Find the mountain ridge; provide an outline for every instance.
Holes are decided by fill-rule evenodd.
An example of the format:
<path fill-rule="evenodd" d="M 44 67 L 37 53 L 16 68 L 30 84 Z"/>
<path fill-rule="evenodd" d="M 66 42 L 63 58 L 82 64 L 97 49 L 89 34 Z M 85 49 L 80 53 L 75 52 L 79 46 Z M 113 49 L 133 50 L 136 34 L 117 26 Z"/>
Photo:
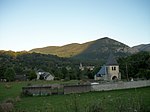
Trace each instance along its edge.
<path fill-rule="evenodd" d="M 112 39 L 108 37 L 104 37 L 99 39 L 87 42 L 81 44 L 79 43 L 73 43 L 62 46 L 49 46 L 41 48 L 36 48 L 29 51 L 31 54 L 32 52 L 46 54 L 57 55 L 59 57 L 64 57 L 82 60 L 95 61 L 101 60 L 102 62 L 106 60 L 108 57 L 110 53 L 116 54 L 115 55 L 116 57 L 125 56 L 136 53 L 140 51 L 139 49 L 133 47 L 129 47 L 129 46 L 123 43 L 116 40 Z"/>
<path fill-rule="evenodd" d="M 91 44 L 92 44 L 92 40 L 91 42 L 87 42 L 82 44 L 77 43 L 73 43 L 61 46 L 49 46 L 41 48 L 36 48 L 29 51 L 30 52 L 32 53 L 33 52 L 45 54 L 49 54 L 56 55 L 60 57 L 70 57 L 80 53 L 81 52 L 85 49 Z"/>
<path fill-rule="evenodd" d="M 150 51 L 150 44 L 141 44 L 139 45 L 133 46 L 132 48 L 138 49 L 140 51 Z"/>

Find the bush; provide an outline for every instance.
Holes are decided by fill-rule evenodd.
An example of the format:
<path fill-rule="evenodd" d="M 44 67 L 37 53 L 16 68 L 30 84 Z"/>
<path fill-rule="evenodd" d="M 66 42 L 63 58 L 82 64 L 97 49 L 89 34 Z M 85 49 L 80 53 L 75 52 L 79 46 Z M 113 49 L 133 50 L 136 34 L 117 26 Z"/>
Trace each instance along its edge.
<path fill-rule="evenodd" d="M 5 100 L 4 103 L 10 103 L 14 104 L 15 102 L 16 101 L 12 98 L 9 98 Z"/>
<path fill-rule="evenodd" d="M 104 112 L 104 108 L 101 103 L 97 101 L 98 102 L 96 102 L 89 104 L 88 109 L 87 108 L 86 112 Z"/>
<path fill-rule="evenodd" d="M 21 100 L 21 99 L 18 95 L 15 99 L 16 102 L 20 102 Z"/>
<path fill-rule="evenodd" d="M 121 97 L 116 98 L 116 103 L 113 103 L 116 105 L 114 105 L 116 108 L 116 112 L 148 112 L 148 110 L 144 104 L 143 105 L 143 101 L 141 97 L 135 94 L 135 96 L 133 97 L 129 96 L 128 95 L 127 100 L 125 100 Z"/>
<path fill-rule="evenodd" d="M 8 84 L 5 84 L 5 88 L 8 89 L 10 89 L 12 86 Z"/>
<path fill-rule="evenodd" d="M 15 72 L 13 68 L 9 68 L 5 71 L 4 76 L 5 77 L 7 81 L 14 81 L 15 76 Z"/>
<path fill-rule="evenodd" d="M 0 105 L 0 112 L 12 112 L 14 108 L 14 107 L 13 103 L 3 103 L 1 104 Z"/>
<path fill-rule="evenodd" d="M 70 101 L 68 102 L 69 101 L 64 102 L 67 104 L 65 104 L 67 112 L 71 112 L 69 111 L 74 112 L 81 112 L 80 104 L 78 103 L 80 103 L 78 98 L 78 94 L 73 94 Z"/>

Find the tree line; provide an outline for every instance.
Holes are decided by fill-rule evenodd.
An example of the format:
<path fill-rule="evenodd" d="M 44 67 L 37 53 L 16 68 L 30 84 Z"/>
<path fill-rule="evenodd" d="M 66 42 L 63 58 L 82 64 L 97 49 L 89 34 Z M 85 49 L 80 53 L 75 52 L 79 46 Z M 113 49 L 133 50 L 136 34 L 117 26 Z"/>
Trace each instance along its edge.
<path fill-rule="evenodd" d="M 132 56 L 123 57 L 118 59 L 118 62 L 120 66 L 120 71 L 123 79 L 125 79 L 129 80 L 131 78 L 137 78 L 150 79 L 150 52 L 139 52 L 139 53 L 131 55 Z"/>
<path fill-rule="evenodd" d="M 27 79 L 31 80 L 36 78 L 36 73 L 40 68 L 44 71 L 49 72 L 54 75 L 56 80 L 64 79 L 66 80 L 79 79 L 77 80 L 84 79 L 93 79 L 95 74 L 99 71 L 100 67 L 104 64 L 97 61 L 93 62 L 84 60 L 84 62 L 81 60 L 77 60 L 69 58 L 64 58 L 48 54 L 33 53 L 29 53 L 25 51 L 20 52 L 6 51 L 0 51 L 0 79 L 7 79 L 7 81 L 14 81 L 16 75 L 24 75 L 28 78 Z M 132 55 L 124 57 L 121 57 L 117 60 L 120 67 L 120 71 L 123 79 L 131 78 L 129 77 L 136 78 L 144 78 L 149 79 L 150 77 L 150 53 L 148 52 L 139 52 L 139 53 Z M 94 65 L 95 67 L 93 71 L 90 70 L 85 68 L 82 72 L 79 68 L 80 61 L 81 62 L 83 62 L 85 66 L 86 65 Z"/>
<path fill-rule="evenodd" d="M 56 80 L 63 79 L 69 80 L 74 79 L 78 79 L 91 77 L 91 71 L 88 70 L 82 71 L 79 70 L 79 65 L 80 61 L 67 58 L 64 58 L 48 54 L 33 53 L 29 53 L 24 51 L 22 52 L 4 51 L 0 51 L 0 79 L 7 79 L 7 81 L 11 81 L 15 80 L 15 76 L 18 75 L 26 75 L 29 80 L 35 79 L 36 77 L 36 73 L 34 73 L 40 69 L 41 69 L 44 71 L 49 72 L 54 75 Z M 88 74 L 90 75 L 85 75 Z M 86 63 L 88 63 L 87 61 Z"/>

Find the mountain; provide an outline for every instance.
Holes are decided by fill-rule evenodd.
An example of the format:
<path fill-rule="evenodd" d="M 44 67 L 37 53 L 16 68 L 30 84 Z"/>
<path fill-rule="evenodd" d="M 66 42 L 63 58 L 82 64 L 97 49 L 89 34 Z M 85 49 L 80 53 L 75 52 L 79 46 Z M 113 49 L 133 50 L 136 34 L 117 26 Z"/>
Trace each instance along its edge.
<path fill-rule="evenodd" d="M 140 51 L 148 51 L 149 53 L 150 49 L 150 44 L 140 44 L 142 45 L 138 45 L 133 47 L 134 49 L 138 49 Z"/>
<path fill-rule="evenodd" d="M 92 42 L 88 42 L 83 44 L 74 43 L 62 46 L 50 46 L 42 48 L 39 48 L 33 49 L 30 51 L 28 52 L 33 52 L 45 54 L 51 54 L 56 55 L 60 57 L 71 57 L 75 55 L 79 54 L 85 50 L 86 48 L 87 50 L 87 48 L 91 43 L 92 45 Z"/>
<path fill-rule="evenodd" d="M 123 56 L 131 54 L 138 52 L 139 51 L 135 48 L 131 48 L 128 46 L 122 43 L 110 38 L 106 37 L 96 40 L 92 41 L 81 44 L 77 43 L 74 43 L 62 46 L 50 46 L 42 48 L 38 48 L 30 50 L 29 52 L 33 52 L 45 54 L 49 54 L 56 55 L 60 57 L 67 57 L 76 59 L 85 60 L 95 61 L 98 60 L 105 61 L 108 57 L 110 53 L 112 53 L 116 55 L 117 57 L 119 56 Z"/>
<path fill-rule="evenodd" d="M 138 52 L 138 50 L 136 49 L 131 48 L 128 46 L 124 44 L 113 39 L 111 39 L 107 37 L 106 37 L 104 38 L 103 38 L 93 41 L 93 43 L 86 49 L 84 51 L 77 55 L 73 56 L 73 58 L 82 59 L 80 60 L 85 60 L 98 61 L 105 62 L 109 56 L 110 54 L 114 54 L 115 56 L 116 57 L 125 56 Z"/>

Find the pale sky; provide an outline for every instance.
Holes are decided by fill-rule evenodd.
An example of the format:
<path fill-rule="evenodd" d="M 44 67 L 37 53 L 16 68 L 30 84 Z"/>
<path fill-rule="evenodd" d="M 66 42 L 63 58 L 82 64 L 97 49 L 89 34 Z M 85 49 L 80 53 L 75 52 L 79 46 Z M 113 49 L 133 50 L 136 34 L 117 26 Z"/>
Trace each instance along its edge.
<path fill-rule="evenodd" d="M 82 43 L 98 39 L 104 37 L 109 37 L 116 40 L 126 44 L 132 47 L 132 46 L 140 44 L 146 44 L 150 43 L 150 0 L 0 0 L 0 50 L 15 50 L 13 51 L 30 50 L 36 48 L 50 46 L 59 46 L 71 43 Z"/>

